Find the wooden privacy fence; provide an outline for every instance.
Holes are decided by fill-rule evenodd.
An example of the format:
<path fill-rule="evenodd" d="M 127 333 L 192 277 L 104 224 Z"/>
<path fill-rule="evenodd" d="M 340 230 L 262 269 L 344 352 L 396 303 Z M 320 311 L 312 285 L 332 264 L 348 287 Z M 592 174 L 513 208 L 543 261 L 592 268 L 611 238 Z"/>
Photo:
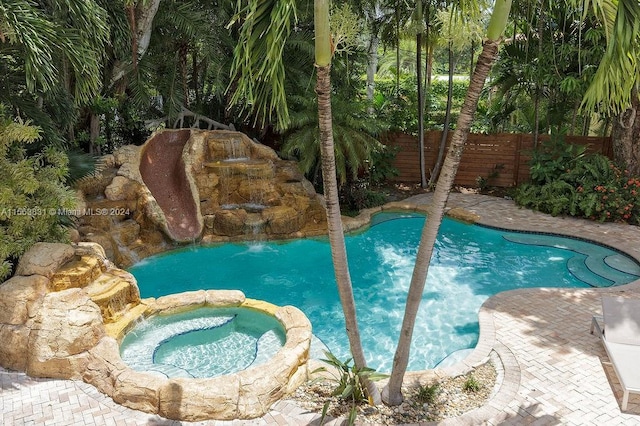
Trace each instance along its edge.
<path fill-rule="evenodd" d="M 491 186 L 512 187 L 529 180 L 529 163 L 534 144 L 533 134 L 512 134 L 502 133 L 500 134 L 469 134 L 455 181 L 456 185 L 476 187 L 478 178 L 486 179 L 486 183 Z M 418 136 L 399 133 L 391 133 L 383 136 L 381 141 L 391 147 L 399 147 L 394 163 L 400 174 L 391 180 L 398 182 L 420 183 L 419 145 Z M 610 137 L 596 137 L 566 136 L 565 141 L 572 144 L 588 145 L 588 152 L 600 153 L 612 158 L 612 145 Z M 427 180 L 436 162 L 442 131 L 430 131 L 425 133 L 424 150 Z M 540 135 L 539 143 L 549 139 L 549 135 Z M 447 148 L 453 132 L 449 132 Z"/>

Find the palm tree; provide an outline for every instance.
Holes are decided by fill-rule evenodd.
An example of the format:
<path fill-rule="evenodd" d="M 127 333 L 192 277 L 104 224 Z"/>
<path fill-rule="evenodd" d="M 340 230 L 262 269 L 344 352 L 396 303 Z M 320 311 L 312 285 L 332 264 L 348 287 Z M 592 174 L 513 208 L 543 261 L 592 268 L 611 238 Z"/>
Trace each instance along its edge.
<path fill-rule="evenodd" d="M 262 118 L 270 117 L 275 110 L 280 127 L 286 127 L 289 121 L 284 90 L 284 69 L 282 53 L 293 20 L 294 4 L 290 1 L 261 0 L 250 2 L 243 11 L 243 23 L 239 42 L 234 53 L 233 73 L 237 87 L 234 97 L 237 101 L 242 98 L 251 101 L 253 109 Z M 318 102 L 318 124 L 329 239 L 338 290 L 345 318 L 346 330 L 355 366 L 360 369 L 367 367 L 360 338 L 356 315 L 356 311 L 348 265 L 339 203 L 331 104 L 331 91 L 330 74 L 332 57 L 341 35 L 331 35 L 329 20 L 330 0 L 314 0 L 315 62 L 317 77 L 316 90 Z M 380 398 L 376 385 L 367 380 L 365 384 L 371 402 L 379 404 Z"/>
<path fill-rule="evenodd" d="M 463 14 L 459 8 L 450 7 L 444 10 L 438 11 L 437 19 L 440 23 L 441 31 L 441 40 L 447 44 L 448 62 L 448 80 L 447 101 L 442 133 L 438 153 L 437 159 L 430 176 L 428 186 L 433 187 L 437 180 L 440 173 L 445 153 L 451 117 L 451 110 L 453 102 L 453 80 L 455 64 L 454 55 L 454 50 L 461 51 L 471 45 L 477 40 L 481 40 L 480 23 L 480 11 L 475 8 Z"/>
<path fill-rule="evenodd" d="M 585 109 L 592 111 L 597 108 L 614 116 L 612 135 L 614 146 L 614 158 L 619 164 L 624 164 L 633 175 L 640 175 L 640 93 L 637 88 L 640 83 L 640 3 L 636 0 L 573 0 L 572 3 L 583 8 L 586 14 L 590 9 L 601 24 L 607 37 L 607 48 L 595 74 L 593 82 L 587 90 L 582 104 Z"/>
<path fill-rule="evenodd" d="M 488 74 L 497 55 L 499 43 L 506 25 L 511 6 L 511 0 L 496 0 L 488 27 L 483 49 L 478 59 L 457 123 L 447 155 L 428 210 L 428 217 L 423 228 L 415 265 L 409 290 L 399 340 L 394 358 L 391 376 L 382 393 L 383 401 L 390 405 L 399 405 L 403 399 L 401 387 L 408 363 L 410 347 L 416 317 L 426 280 L 430 260 L 444 213 L 446 204 L 460 161 L 464 147 L 477 106 L 478 100 Z"/>
<path fill-rule="evenodd" d="M 350 348 L 356 367 L 361 368 L 366 367 L 366 362 L 360 338 L 356 315 L 356 310 L 348 264 L 339 201 L 336 171 L 335 149 L 333 138 L 333 124 L 331 108 L 331 88 L 330 77 L 331 61 L 333 54 L 332 38 L 329 22 L 329 0 L 314 0 L 315 53 L 317 76 L 316 91 L 318 99 L 318 114 L 322 163 L 322 170 L 328 229 L 332 258 L 340 299 L 345 317 L 346 329 L 350 344 Z M 375 404 L 379 402 L 379 394 L 376 386 L 368 380 L 366 384 L 369 396 Z"/>
<path fill-rule="evenodd" d="M 254 114 L 256 122 L 264 123 L 275 121 L 279 129 L 287 129 L 290 120 L 284 84 L 285 80 L 284 51 L 285 44 L 291 32 L 292 22 L 296 14 L 295 0 L 267 0 L 263 1 L 249 0 L 235 16 L 231 24 L 237 23 L 241 25 L 239 39 L 234 50 L 231 72 L 232 76 L 229 88 L 231 95 L 231 104 L 243 107 L 247 112 L 247 116 Z"/>
<path fill-rule="evenodd" d="M 375 137 L 386 129 L 380 122 L 363 113 L 366 109 L 365 101 L 343 96 L 339 90 L 334 90 L 334 96 L 332 96 L 333 128 L 336 157 L 336 169 L 338 181 L 341 186 L 357 177 L 359 172 L 366 168 L 373 155 L 382 151 L 386 147 Z M 295 105 L 292 101 L 291 125 L 280 151 L 285 157 L 298 159 L 301 170 L 315 184 L 319 183 L 319 175 L 321 168 L 320 138 L 317 111 L 317 99 L 312 99 L 308 97 L 296 96 Z"/>
<path fill-rule="evenodd" d="M 62 130 L 72 124 L 78 113 L 78 107 L 89 103 L 98 92 L 101 84 L 100 75 L 103 55 L 109 33 L 104 9 L 94 0 L 64 0 L 53 4 L 23 0 L 8 0 L 0 3 L 0 55 L 3 59 L 0 63 L 0 101 L 26 117 L 35 121 L 43 131 L 42 141 L 46 143 L 54 141 L 59 145 L 63 144 Z M 65 115 L 58 112 L 65 111 Z"/>

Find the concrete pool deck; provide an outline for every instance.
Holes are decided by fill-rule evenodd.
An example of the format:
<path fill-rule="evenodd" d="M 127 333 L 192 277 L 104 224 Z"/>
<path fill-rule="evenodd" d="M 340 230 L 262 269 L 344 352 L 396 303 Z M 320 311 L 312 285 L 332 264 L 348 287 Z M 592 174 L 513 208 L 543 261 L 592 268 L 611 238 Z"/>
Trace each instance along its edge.
<path fill-rule="evenodd" d="M 449 419 L 440 424 L 514 424 L 624 425 L 640 424 L 640 395 L 631 394 L 627 411 L 621 413 L 622 392 L 599 338 L 588 333 L 592 315 L 601 312 L 600 298 L 603 293 L 623 293 L 629 296 L 640 297 L 640 279 L 630 284 L 610 289 L 535 289 L 517 290 L 501 293 L 487 300 L 480 311 L 481 339 L 478 352 L 493 350 L 501 359 L 501 387 L 486 405 L 457 418 Z M 188 425 L 295 425 L 318 424 L 319 416 L 305 411 L 289 401 L 276 402 L 269 413 L 261 418 L 249 421 L 213 421 L 193 423 L 173 421 L 120 406 L 84 382 L 33 378 L 0 368 L 0 425 Z M 556 233 L 590 239 L 623 250 L 640 261 L 640 227 L 620 224 L 601 223 L 572 218 L 559 218 L 518 208 L 512 201 L 488 196 L 453 193 L 449 199 L 448 208 L 460 207 L 479 215 L 481 223 L 504 228 Z M 401 203 L 409 207 L 430 202 L 430 193 L 413 197 Z M 329 425 L 341 424 L 333 420 Z"/>

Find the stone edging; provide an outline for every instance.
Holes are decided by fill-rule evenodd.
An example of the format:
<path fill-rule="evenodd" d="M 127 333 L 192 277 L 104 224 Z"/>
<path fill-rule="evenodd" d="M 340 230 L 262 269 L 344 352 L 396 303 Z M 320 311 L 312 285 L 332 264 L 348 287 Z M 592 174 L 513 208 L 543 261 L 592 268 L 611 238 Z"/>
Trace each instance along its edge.
<path fill-rule="evenodd" d="M 172 419 L 195 421 L 214 419 L 226 420 L 259 417 L 268 412 L 272 404 L 299 386 L 308 377 L 307 364 L 312 333 L 310 322 L 300 310 L 291 306 L 280 307 L 264 302 L 245 298 L 242 292 L 234 290 L 200 290 L 141 300 L 135 280 L 131 275 L 111 265 L 100 246 L 92 243 L 81 243 L 75 247 L 66 244 L 37 243 L 21 259 L 16 275 L 0 285 L 0 366 L 23 372 L 34 377 L 80 380 L 92 385 L 121 405 Z M 286 336 L 285 345 L 268 361 L 234 374 L 204 379 L 169 378 L 149 372 L 134 371 L 121 360 L 118 341 L 138 318 L 158 313 L 171 313 L 205 306 L 222 307 L 244 307 L 273 315 L 283 326 Z"/>

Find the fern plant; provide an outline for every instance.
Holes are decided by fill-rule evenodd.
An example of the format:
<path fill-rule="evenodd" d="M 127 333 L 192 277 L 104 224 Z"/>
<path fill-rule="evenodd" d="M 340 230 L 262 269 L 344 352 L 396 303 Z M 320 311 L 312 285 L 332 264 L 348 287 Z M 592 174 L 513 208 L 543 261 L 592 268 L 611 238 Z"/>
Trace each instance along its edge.
<path fill-rule="evenodd" d="M 61 225 L 59 213 L 73 209 L 76 204 L 75 194 L 64 184 L 68 171 L 68 160 L 64 153 L 52 147 L 48 147 L 34 155 L 28 156 L 24 145 L 32 143 L 40 137 L 41 130 L 27 122 L 7 118 L 4 112 L 4 108 L 0 103 L 0 282 L 10 276 L 18 258 L 35 243 L 41 241 L 56 242 L 68 240 L 68 233 Z"/>

